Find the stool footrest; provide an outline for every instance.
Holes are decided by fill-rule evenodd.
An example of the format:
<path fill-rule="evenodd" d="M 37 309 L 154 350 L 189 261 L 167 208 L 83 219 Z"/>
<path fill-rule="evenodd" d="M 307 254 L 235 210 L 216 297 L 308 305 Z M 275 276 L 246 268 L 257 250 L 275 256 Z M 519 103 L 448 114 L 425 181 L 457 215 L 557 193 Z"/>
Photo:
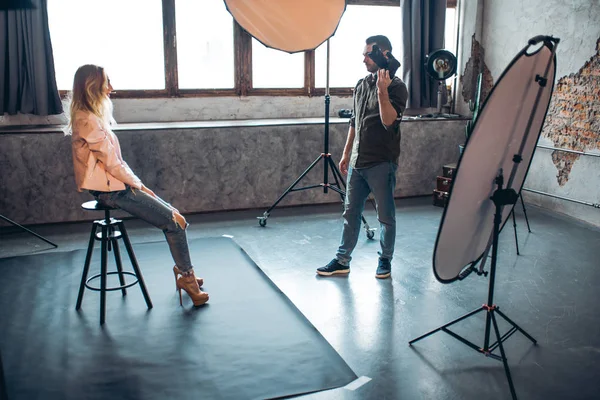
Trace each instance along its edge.
<path fill-rule="evenodd" d="M 109 233 L 106 239 L 106 240 L 119 239 L 123 236 L 122 235 L 120 231 L 116 230 L 113 231 Z M 99 241 L 103 241 L 102 232 L 97 232 L 95 235 L 95 239 Z"/>
<path fill-rule="evenodd" d="M 128 275 L 132 276 L 136 278 L 134 282 L 119 286 L 113 287 L 108 287 L 103 290 L 107 291 L 113 291 L 120 290 L 131 287 L 137 284 L 139 280 L 136 274 L 132 272 L 126 272 L 128 271 L 121 272 L 117 271 L 107 272 L 106 276 L 107 275 L 113 275 L 117 274 Z M 85 287 L 91 290 L 96 291 L 102 291 L 102 289 L 97 287 L 90 286 L 89 283 L 90 282 L 101 277 L 101 274 L 97 274 L 87 279 L 85 283 Z"/>
<path fill-rule="evenodd" d="M 118 224 L 122 222 L 122 220 L 113 218 L 111 217 L 108 224 L 105 219 L 98 220 L 94 220 L 94 224 L 101 226 L 117 225 Z"/>

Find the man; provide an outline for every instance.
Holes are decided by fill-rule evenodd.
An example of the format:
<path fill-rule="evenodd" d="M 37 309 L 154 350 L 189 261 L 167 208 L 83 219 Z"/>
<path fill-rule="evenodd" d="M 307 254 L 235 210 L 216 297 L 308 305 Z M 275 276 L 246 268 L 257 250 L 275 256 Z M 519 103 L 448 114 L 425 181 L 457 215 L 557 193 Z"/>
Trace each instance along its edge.
<path fill-rule="evenodd" d="M 389 71 L 380 68 L 369 56 L 375 43 L 386 56 L 392 49 L 389 39 L 382 35 L 368 37 L 363 53 L 365 65 L 370 75 L 358 81 L 354 91 L 354 110 L 342 158 L 339 164 L 340 171 L 347 176 L 343 231 L 340 245 L 334 259 L 325 266 L 317 269 L 318 274 L 324 276 L 350 273 L 351 254 L 357 243 L 361 225 L 361 218 L 368 195 L 372 192 L 376 201 L 378 218 L 381 227 L 380 240 L 381 250 L 376 274 L 377 278 L 384 279 L 391 276 L 391 261 L 393 256 L 396 234 L 394 193 L 396 180 L 395 176 L 400 149 L 400 124 L 408 96 L 407 86 L 399 77 L 390 78 Z"/>

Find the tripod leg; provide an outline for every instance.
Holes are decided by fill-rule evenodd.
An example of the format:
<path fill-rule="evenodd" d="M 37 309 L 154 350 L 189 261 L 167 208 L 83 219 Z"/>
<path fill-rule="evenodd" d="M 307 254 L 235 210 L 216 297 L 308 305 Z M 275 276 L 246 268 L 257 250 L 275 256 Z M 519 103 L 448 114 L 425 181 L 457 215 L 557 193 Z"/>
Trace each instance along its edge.
<path fill-rule="evenodd" d="M 515 390 L 511 376 L 510 371 L 505 354 L 498 327 L 496 319 L 493 310 L 491 316 L 494 328 L 498 342 L 505 371 L 506 375 L 509 385 L 511 393 L 513 399 L 516 400 L 517 398 Z"/>
<path fill-rule="evenodd" d="M 531 233 L 530 225 L 528 219 L 527 213 L 526 210 L 522 196 L 523 195 L 519 195 L 521 201 L 522 207 L 526 222 L 529 234 L 530 233 Z"/>
<path fill-rule="evenodd" d="M 367 237 L 367 238 L 371 240 L 374 239 L 374 229 L 370 228 L 369 224 L 368 223 L 364 217 L 364 215 L 361 215 L 361 219 L 364 225 Z"/>
<path fill-rule="evenodd" d="M 264 214 L 263 218 L 267 217 L 270 213 L 283 199 L 289 192 L 293 190 L 293 189 L 316 165 L 316 164 L 325 156 L 321 155 L 316 158 L 304 172 L 292 183 L 276 201 Z"/>
<path fill-rule="evenodd" d="M 374 210 L 377 210 L 377 208 L 374 198 L 368 198 L 368 201 L 371 203 Z"/>
<path fill-rule="evenodd" d="M 331 168 L 333 173 L 334 178 L 336 178 L 336 182 L 339 180 L 345 188 L 345 181 L 342 175 L 337 166 L 333 160 L 332 157 L 329 157 L 329 160 L 331 164 Z"/>
<path fill-rule="evenodd" d="M 515 240 L 517 255 L 520 255 L 519 248 L 517 232 L 517 229 L 515 216 L 514 207 L 513 210 L 511 212 L 512 216 L 515 239 Z"/>
<path fill-rule="evenodd" d="M 334 178 L 336 173 L 337 173 L 339 177 L 340 181 L 341 181 L 344 183 L 344 187 L 345 189 L 345 184 L 342 176 L 339 170 L 331 160 L 332 164 L 332 169 L 335 171 L 334 176 Z M 368 198 L 369 201 L 372 205 L 374 210 L 375 209 L 376 211 L 376 206 L 374 201 L 372 198 Z"/>
<path fill-rule="evenodd" d="M 0 218 L 25 231 L 35 236 L 56 248 L 59 246 L 50 241 L 36 233 L 13 221 L 7 218 L 0 214 Z"/>
<path fill-rule="evenodd" d="M 339 187 L 339 183 L 340 181 L 344 185 L 344 189 L 346 188 L 344 180 L 339 170 L 330 156 L 327 161 L 331 163 L 331 167 L 333 171 L 333 175 L 337 186 Z M 368 223 L 364 217 L 364 215 L 361 215 L 361 220 L 365 227 L 366 234 L 368 239 L 372 240 L 374 237 L 374 229 L 371 229 Z M 342 201 L 344 201 L 345 192 L 339 191 Z M 374 206 L 375 210 L 377 208 Z M 339 181 L 338 180 L 339 177 Z"/>
<path fill-rule="evenodd" d="M 498 307 L 496 307 L 496 312 L 503 318 L 513 326 L 520 332 L 535 344 L 537 344 L 537 342 L 534 338 L 521 328 L 503 313 L 500 311 Z"/>
<path fill-rule="evenodd" d="M 330 165 L 335 184 L 334 182 L 334 185 L 340 190 L 337 190 L 333 189 L 338 192 L 340 196 L 343 203 L 345 196 L 345 181 L 341 174 L 341 173 L 330 156 L 327 161 Z"/>
<path fill-rule="evenodd" d="M 441 331 L 448 327 L 465 319 L 475 314 L 484 310 L 484 309 L 485 308 L 481 307 L 479 308 L 474 310 L 440 327 L 414 339 L 410 341 L 409 340 L 409 345 L 411 345 L 416 342 L 429 336 L 439 331 Z"/>

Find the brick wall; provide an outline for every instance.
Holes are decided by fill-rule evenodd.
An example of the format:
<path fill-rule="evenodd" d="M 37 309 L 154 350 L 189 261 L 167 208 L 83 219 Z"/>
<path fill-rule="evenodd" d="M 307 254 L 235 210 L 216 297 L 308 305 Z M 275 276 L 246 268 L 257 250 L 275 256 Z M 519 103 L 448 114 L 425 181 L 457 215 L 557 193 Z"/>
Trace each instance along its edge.
<path fill-rule="evenodd" d="M 464 73 L 461 77 L 462 87 L 462 94 L 463 98 L 466 103 L 470 101 L 475 102 L 476 98 L 477 82 L 479 73 L 483 72 L 481 90 L 480 105 L 484 102 L 493 87 L 493 78 L 490 71 L 485 63 L 485 51 L 483 47 L 475 38 L 475 33 L 472 37 L 471 50 L 471 55 L 465 66 Z"/>
<path fill-rule="evenodd" d="M 588 151 L 600 148 L 600 38 L 596 45 L 596 54 L 591 57 L 578 72 L 559 79 L 555 86 L 542 134 L 545 137 L 551 139 L 555 147 L 570 149 L 580 151 Z M 581 156 L 576 154 L 555 151 L 552 155 L 553 162 L 557 169 L 557 181 L 561 187 L 567 183 L 572 166 Z"/>

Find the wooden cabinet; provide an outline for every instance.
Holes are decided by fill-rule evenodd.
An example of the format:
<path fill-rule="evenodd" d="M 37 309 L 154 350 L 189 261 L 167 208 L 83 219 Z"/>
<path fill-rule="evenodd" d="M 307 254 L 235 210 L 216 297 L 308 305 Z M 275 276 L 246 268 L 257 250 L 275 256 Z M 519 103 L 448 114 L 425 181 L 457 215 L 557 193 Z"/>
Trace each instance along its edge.
<path fill-rule="evenodd" d="M 456 164 L 455 163 L 451 164 L 443 165 L 442 172 L 443 176 L 438 176 L 436 180 L 436 187 L 433 192 L 433 205 L 441 207 L 445 207 L 448 201 L 450 189 L 456 168 Z"/>

